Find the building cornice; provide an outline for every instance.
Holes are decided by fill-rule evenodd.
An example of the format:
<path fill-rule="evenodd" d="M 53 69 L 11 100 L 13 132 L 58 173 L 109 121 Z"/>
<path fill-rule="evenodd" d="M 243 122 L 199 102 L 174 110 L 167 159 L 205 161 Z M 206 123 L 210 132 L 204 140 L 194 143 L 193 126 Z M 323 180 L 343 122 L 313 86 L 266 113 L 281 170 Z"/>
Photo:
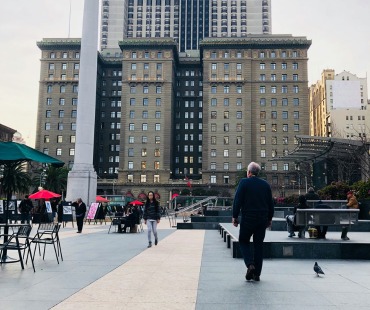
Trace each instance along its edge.
<path fill-rule="evenodd" d="M 79 38 L 70 38 L 66 39 L 62 38 L 45 38 L 41 41 L 36 42 L 37 46 L 42 50 L 46 50 L 65 49 L 80 49 L 81 47 L 81 39 Z"/>
<path fill-rule="evenodd" d="M 219 48 L 222 46 L 226 46 L 229 48 L 261 48 L 296 47 L 309 48 L 312 42 L 305 37 L 294 37 L 290 35 L 249 35 L 251 36 L 240 38 L 206 38 L 200 42 L 200 49 L 211 48 Z"/>

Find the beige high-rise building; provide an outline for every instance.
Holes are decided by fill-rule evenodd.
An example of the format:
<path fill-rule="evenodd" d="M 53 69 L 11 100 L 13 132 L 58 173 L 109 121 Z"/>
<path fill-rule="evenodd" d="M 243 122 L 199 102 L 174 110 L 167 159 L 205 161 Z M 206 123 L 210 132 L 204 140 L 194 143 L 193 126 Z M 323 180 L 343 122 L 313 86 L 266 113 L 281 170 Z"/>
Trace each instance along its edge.
<path fill-rule="evenodd" d="M 363 139 L 369 136 L 370 131 L 369 124 L 370 110 L 368 105 L 367 82 L 367 78 L 359 78 L 355 75 L 346 71 L 336 74 L 334 70 L 327 69 L 322 72 L 322 76 L 320 81 L 310 87 L 310 135 L 318 136 L 354 139 Z"/>

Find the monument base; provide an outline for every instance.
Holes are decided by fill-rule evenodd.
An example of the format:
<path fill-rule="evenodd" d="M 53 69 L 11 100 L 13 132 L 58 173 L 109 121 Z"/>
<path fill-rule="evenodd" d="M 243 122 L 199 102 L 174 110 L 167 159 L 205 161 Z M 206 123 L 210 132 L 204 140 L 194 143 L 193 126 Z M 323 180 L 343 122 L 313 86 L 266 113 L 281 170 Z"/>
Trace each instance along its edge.
<path fill-rule="evenodd" d="M 79 167 L 82 168 L 89 168 L 82 170 L 74 167 L 72 171 L 70 171 L 68 175 L 66 201 L 74 201 L 78 198 L 81 198 L 86 204 L 88 207 L 92 202 L 96 202 L 97 182 L 97 175 L 92 167 Z"/>

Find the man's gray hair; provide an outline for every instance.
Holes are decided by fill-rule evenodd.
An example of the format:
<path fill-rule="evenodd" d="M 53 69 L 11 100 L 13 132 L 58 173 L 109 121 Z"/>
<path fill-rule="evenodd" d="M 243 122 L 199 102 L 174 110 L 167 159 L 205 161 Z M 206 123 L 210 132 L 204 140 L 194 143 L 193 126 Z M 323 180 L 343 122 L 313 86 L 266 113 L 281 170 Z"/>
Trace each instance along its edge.
<path fill-rule="evenodd" d="M 248 168 L 247 168 L 249 172 L 253 175 L 257 176 L 259 173 L 261 169 L 260 165 L 254 162 L 251 162 L 248 166 Z"/>

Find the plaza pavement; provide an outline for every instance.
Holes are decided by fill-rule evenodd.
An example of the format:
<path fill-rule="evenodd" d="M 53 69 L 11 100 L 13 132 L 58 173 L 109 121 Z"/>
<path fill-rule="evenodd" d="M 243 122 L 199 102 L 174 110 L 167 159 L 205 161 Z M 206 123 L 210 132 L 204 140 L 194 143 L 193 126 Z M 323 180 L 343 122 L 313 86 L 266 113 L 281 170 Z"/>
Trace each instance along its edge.
<path fill-rule="evenodd" d="M 0 306 L 2 310 L 13 309 L 134 309 L 138 310 L 143 309 L 269 309 L 369 309 L 370 299 L 370 263 L 366 261 L 324 260 L 318 262 L 326 274 L 319 278 L 313 273 L 313 260 L 275 259 L 265 260 L 260 282 L 246 282 L 244 277 L 246 271 L 242 260 L 232 258 L 217 230 L 178 230 L 170 228 L 168 222 L 164 219 L 159 226 L 160 240 L 158 246 L 147 249 L 147 233 L 125 234 L 107 233 L 109 225 L 84 225 L 83 234 L 76 234 L 70 223 L 60 231 L 64 261 L 57 264 L 52 247 L 47 248 L 45 261 L 36 254 L 35 262 L 36 272 L 34 274 L 30 261 L 23 271 L 18 263 L 3 265 L 0 270 Z"/>

